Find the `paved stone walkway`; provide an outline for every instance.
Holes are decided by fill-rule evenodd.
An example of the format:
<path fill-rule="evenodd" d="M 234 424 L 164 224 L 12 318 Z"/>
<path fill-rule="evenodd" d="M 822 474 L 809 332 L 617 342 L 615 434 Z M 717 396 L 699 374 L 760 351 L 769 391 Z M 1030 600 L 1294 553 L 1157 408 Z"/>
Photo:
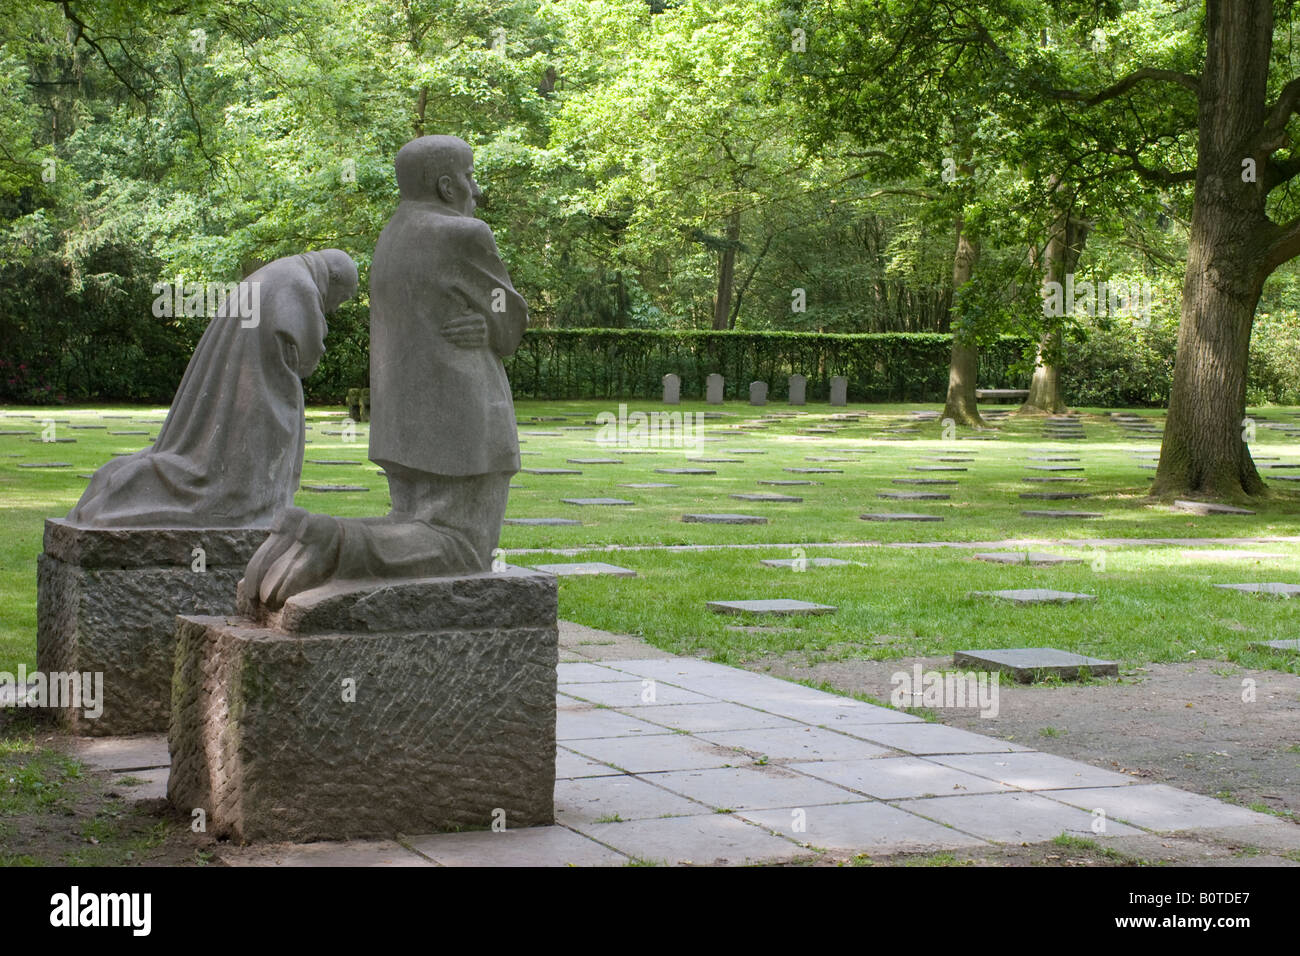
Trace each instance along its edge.
<path fill-rule="evenodd" d="M 636 862 L 708 865 L 841 859 L 860 853 L 959 850 L 991 844 L 1045 842 L 1065 833 L 1141 844 L 1159 831 L 1251 833 L 1252 843 L 1289 838 L 1295 828 L 1277 818 L 996 739 L 770 677 L 656 650 L 635 639 L 562 622 L 557 706 L 556 826 L 530 829 L 405 836 L 395 840 L 233 847 L 217 851 L 231 865 L 626 865 Z M 140 781 L 120 788 L 137 800 L 165 796 L 168 759 L 165 736 L 70 738 L 65 745 L 90 767 Z"/>

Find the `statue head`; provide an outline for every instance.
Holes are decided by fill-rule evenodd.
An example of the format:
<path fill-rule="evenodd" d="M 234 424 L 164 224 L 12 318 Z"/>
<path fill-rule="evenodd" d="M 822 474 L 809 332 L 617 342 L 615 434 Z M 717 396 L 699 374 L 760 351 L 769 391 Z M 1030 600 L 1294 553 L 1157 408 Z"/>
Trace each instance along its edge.
<path fill-rule="evenodd" d="M 326 249 L 303 254 L 311 267 L 313 276 L 322 296 L 322 312 L 329 314 L 337 310 L 341 304 L 352 298 L 357 292 L 359 279 L 357 266 L 350 256 L 338 249 Z"/>
<path fill-rule="evenodd" d="M 418 138 L 407 143 L 398 152 L 395 163 L 397 180 L 402 200 L 432 201 L 462 215 L 471 216 L 482 195 L 473 177 L 473 157 L 471 148 L 465 141 L 457 137 L 445 135 L 432 135 Z"/>

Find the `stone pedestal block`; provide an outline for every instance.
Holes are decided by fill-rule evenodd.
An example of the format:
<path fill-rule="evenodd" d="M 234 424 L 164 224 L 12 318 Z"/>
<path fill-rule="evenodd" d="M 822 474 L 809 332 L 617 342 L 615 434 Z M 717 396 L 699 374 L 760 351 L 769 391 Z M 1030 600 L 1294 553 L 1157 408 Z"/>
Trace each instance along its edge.
<path fill-rule="evenodd" d="M 500 827 L 513 829 L 554 823 L 556 665 L 558 661 L 557 587 L 554 575 L 513 567 L 501 572 L 357 585 L 333 584 L 297 595 L 266 619 L 189 616 L 179 619 L 170 744 L 169 800 L 187 816 L 204 809 L 209 832 L 241 841 L 316 841 Z"/>
<path fill-rule="evenodd" d="M 54 712 L 62 727 L 81 735 L 111 735 L 166 731 L 170 714 L 176 614 L 233 614 L 236 601 L 236 585 L 247 562 L 269 533 L 267 529 L 99 529 L 78 527 L 61 519 L 46 520 L 43 551 L 37 561 L 37 668 L 44 673 L 103 673 L 103 704 L 101 716 L 88 719 L 85 708 L 59 707 Z"/>

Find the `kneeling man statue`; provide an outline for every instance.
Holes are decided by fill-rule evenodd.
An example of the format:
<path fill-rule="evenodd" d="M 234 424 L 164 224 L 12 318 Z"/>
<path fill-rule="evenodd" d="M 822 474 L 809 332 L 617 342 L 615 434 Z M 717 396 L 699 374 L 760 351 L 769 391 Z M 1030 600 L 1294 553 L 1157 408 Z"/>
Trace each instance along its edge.
<path fill-rule="evenodd" d="M 368 457 L 386 471 L 393 510 L 381 518 L 340 519 L 290 507 L 279 516 L 273 533 L 249 562 L 242 585 L 246 602 L 274 611 L 293 595 L 328 582 L 388 580 L 488 571 L 498 542 L 511 478 L 520 468 L 513 399 L 501 359 L 516 350 L 527 323 L 527 305 L 513 287 L 488 225 L 472 216 L 481 194 L 473 176 L 473 155 L 467 143 L 453 136 L 425 136 L 407 143 L 395 157 L 400 203 L 381 234 L 374 253 L 370 282 L 372 419 Z"/>

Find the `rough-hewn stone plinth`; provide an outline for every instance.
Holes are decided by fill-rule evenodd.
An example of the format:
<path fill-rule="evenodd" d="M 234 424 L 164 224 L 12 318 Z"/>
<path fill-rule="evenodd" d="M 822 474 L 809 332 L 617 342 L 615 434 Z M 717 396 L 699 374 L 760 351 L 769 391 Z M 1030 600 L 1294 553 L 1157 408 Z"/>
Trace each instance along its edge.
<path fill-rule="evenodd" d="M 269 618 L 182 617 L 178 625 L 170 746 L 169 800 L 188 817 L 199 807 L 205 811 L 209 832 L 241 841 L 314 841 L 491 827 L 497 819 L 510 829 L 554 823 L 556 665 L 558 660 L 557 583 L 552 574 L 512 567 L 503 572 L 348 586 L 338 583 L 302 593 Z"/>
<path fill-rule="evenodd" d="M 37 559 L 37 659 L 40 672 L 103 673 L 104 712 L 96 719 L 88 719 L 82 707 L 55 710 L 59 724 L 76 734 L 113 735 L 165 731 L 169 723 L 176 614 L 223 614 L 235 611 L 235 587 L 249 559 L 269 533 L 267 529 L 83 529 L 61 519 L 45 521 L 44 552 Z"/>

